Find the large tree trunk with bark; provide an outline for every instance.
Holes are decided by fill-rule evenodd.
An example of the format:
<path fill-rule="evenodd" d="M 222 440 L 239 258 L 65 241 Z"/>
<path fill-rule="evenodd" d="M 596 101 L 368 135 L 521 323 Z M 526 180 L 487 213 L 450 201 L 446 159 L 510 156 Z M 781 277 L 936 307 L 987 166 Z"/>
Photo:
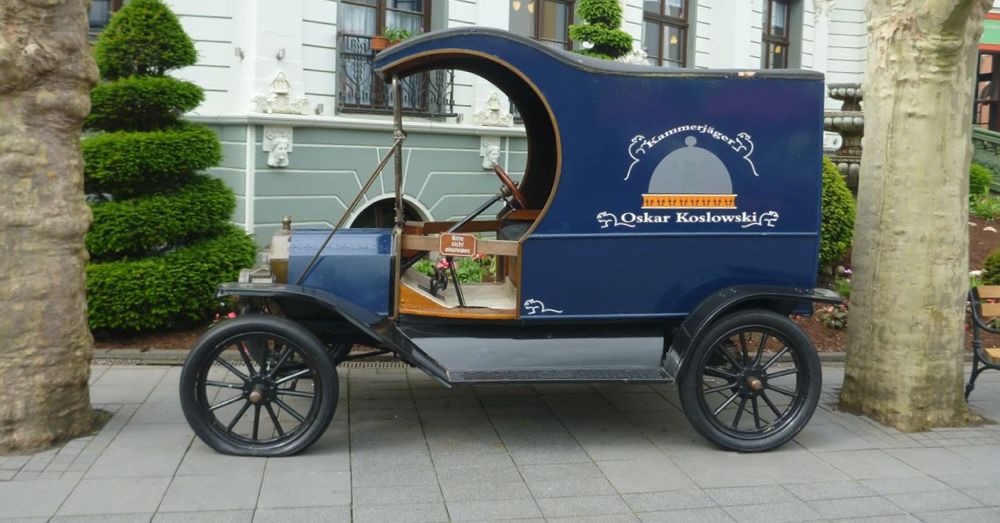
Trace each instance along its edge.
<path fill-rule="evenodd" d="M 840 406 L 909 432 L 961 423 L 968 414 L 963 396 L 963 328 L 968 277 L 968 170 L 971 154 L 972 91 L 978 42 L 991 0 L 872 0 L 868 2 L 869 36 L 868 61 L 864 89 L 865 133 L 853 254 L 854 276 L 848 340 L 848 359 Z"/>
<path fill-rule="evenodd" d="M 87 0 L 1 0 L 0 5 L 0 452 L 38 449 L 90 430 L 93 418 L 88 387 L 92 340 L 87 324 L 84 288 L 84 268 L 87 258 L 83 240 L 92 218 L 84 199 L 80 136 L 82 123 L 90 108 L 89 91 L 98 78 L 87 39 Z"/>

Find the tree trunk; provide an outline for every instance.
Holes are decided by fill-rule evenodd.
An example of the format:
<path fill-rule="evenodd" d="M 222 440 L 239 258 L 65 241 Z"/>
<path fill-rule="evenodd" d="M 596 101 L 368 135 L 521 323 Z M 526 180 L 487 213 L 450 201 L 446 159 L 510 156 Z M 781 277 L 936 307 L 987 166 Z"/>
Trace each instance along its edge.
<path fill-rule="evenodd" d="M 0 341 L 0 452 L 35 450 L 90 430 L 93 418 L 88 387 L 92 340 L 87 326 L 83 271 L 87 258 L 83 240 L 92 218 L 84 199 L 80 136 L 83 120 L 90 110 L 89 91 L 98 78 L 87 39 L 87 0 L 3 0 L 0 4 Z"/>
<path fill-rule="evenodd" d="M 840 406 L 909 432 L 964 422 L 967 412 L 963 394 L 963 329 L 968 276 L 968 171 L 971 155 L 972 93 L 978 42 L 991 0 L 872 0 L 866 5 L 869 23 L 868 59 L 864 90 L 865 133 L 853 251 L 854 277 L 848 334 L 848 357 Z"/>

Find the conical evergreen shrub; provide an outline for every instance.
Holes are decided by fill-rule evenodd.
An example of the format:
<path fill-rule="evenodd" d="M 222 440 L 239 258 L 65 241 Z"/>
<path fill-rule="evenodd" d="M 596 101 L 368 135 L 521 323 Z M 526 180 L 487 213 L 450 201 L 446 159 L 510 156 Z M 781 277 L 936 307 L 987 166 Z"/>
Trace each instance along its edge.
<path fill-rule="evenodd" d="M 577 4 L 577 14 L 588 23 L 570 26 L 569 35 L 572 40 L 580 42 L 589 42 L 592 47 L 578 51 L 578 53 L 598 58 L 612 60 L 628 53 L 632 46 L 632 39 L 630 35 L 621 29 L 623 17 L 623 10 L 618 0 L 580 0 Z"/>
<path fill-rule="evenodd" d="M 92 90 L 92 110 L 85 127 L 93 132 L 84 139 L 85 186 L 93 201 L 94 222 L 86 241 L 92 259 L 87 269 L 87 290 L 91 329 L 137 330 L 167 327 L 203 318 L 214 305 L 214 289 L 218 283 L 235 280 L 240 269 L 252 265 L 256 248 L 251 238 L 228 222 L 236 204 L 234 193 L 219 180 L 198 173 L 220 162 L 221 148 L 215 133 L 206 127 L 182 121 L 182 114 L 195 108 L 204 99 L 201 87 L 165 75 L 168 71 L 196 63 L 196 50 L 174 14 L 159 0 L 133 0 L 113 17 L 95 45 L 95 56 L 104 81 Z"/>

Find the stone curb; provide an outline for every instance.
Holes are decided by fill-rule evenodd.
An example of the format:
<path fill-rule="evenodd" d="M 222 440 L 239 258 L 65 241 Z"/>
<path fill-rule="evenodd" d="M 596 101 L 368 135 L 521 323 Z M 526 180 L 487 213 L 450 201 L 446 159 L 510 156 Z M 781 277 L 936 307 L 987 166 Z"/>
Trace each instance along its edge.
<path fill-rule="evenodd" d="M 93 358 L 95 364 L 117 365 L 126 364 L 155 365 L 182 365 L 187 355 L 186 350 L 157 349 L 144 350 L 134 349 L 94 349 Z M 843 364 L 846 360 L 846 352 L 819 352 L 820 359 L 823 364 Z M 348 366 L 365 362 L 380 362 L 387 363 L 398 362 L 401 366 L 405 365 L 390 356 L 382 356 L 371 359 L 345 363 Z M 971 354 L 966 354 L 966 361 L 971 363 Z"/>

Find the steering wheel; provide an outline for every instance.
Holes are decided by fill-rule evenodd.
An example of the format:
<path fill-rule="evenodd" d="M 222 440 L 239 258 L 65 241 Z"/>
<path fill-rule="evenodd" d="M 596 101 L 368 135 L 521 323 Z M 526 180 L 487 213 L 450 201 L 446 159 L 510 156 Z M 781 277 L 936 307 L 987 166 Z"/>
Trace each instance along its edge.
<path fill-rule="evenodd" d="M 493 164 L 493 170 L 503 184 L 510 192 L 513 197 L 520 207 L 522 209 L 527 209 L 528 205 L 527 201 L 522 193 L 521 193 L 516 184 L 500 166 L 499 164 Z"/>

